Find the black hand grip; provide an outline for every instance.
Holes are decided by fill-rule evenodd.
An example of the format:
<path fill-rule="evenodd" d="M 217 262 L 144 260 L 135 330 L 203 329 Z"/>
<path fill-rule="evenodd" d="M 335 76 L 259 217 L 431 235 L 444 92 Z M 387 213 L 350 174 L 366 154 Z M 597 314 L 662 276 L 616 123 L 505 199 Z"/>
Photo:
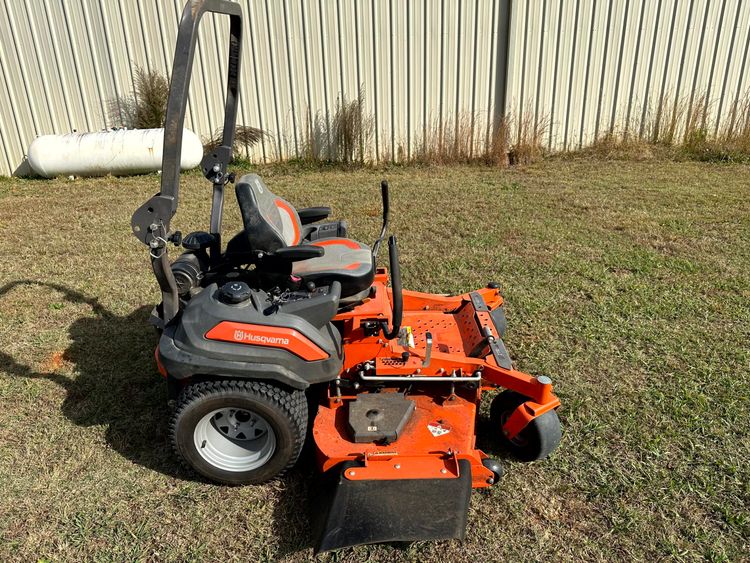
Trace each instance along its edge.
<path fill-rule="evenodd" d="M 281 248 L 277 250 L 269 256 L 273 259 L 277 259 L 291 262 L 305 260 L 323 256 L 325 252 L 324 247 L 309 245 L 302 245 L 300 246 L 293 246 Z"/>
<path fill-rule="evenodd" d="M 403 314 L 403 300 L 401 278 L 397 243 L 395 235 L 391 235 L 388 242 L 389 248 L 389 252 L 392 295 L 392 327 L 387 331 L 387 326 L 383 326 L 385 338 L 390 339 L 396 338 L 400 331 Z"/>
<path fill-rule="evenodd" d="M 373 245 L 373 256 L 376 257 L 379 251 L 380 246 L 385 237 L 387 231 L 389 220 L 389 186 L 388 181 L 384 179 L 381 182 L 381 191 L 383 211 L 383 220 L 381 232 L 379 237 Z"/>
<path fill-rule="evenodd" d="M 388 181 L 384 179 L 381 182 L 381 191 L 383 206 L 383 211 L 384 221 L 387 216 L 387 213 L 389 209 L 389 186 Z"/>
<path fill-rule="evenodd" d="M 329 207 L 319 206 L 321 207 L 313 207 L 301 209 L 298 210 L 298 214 L 301 222 L 304 225 L 324 220 L 331 214 L 331 208 Z"/>

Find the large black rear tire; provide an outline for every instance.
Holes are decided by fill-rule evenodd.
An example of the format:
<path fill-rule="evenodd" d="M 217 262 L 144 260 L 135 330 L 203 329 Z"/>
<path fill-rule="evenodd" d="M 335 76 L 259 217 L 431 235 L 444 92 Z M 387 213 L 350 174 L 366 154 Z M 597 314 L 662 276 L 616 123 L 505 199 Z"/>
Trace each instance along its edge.
<path fill-rule="evenodd" d="M 211 480 L 225 484 L 238 485 L 262 483 L 282 474 L 296 462 L 304 443 L 308 420 L 307 400 L 303 391 L 286 389 L 269 382 L 237 380 L 215 380 L 196 383 L 185 388 L 180 394 L 170 427 L 173 448 L 182 460 L 197 472 Z"/>
<path fill-rule="evenodd" d="M 512 390 L 506 390 L 497 395 L 492 401 L 490 409 L 490 418 L 493 428 L 497 433 L 502 446 L 514 457 L 521 461 L 534 461 L 544 459 L 557 448 L 561 439 L 561 426 L 556 411 L 549 411 L 534 419 L 516 436 L 512 439 L 508 439 L 502 432 L 502 427 L 515 409 L 530 399 Z"/>

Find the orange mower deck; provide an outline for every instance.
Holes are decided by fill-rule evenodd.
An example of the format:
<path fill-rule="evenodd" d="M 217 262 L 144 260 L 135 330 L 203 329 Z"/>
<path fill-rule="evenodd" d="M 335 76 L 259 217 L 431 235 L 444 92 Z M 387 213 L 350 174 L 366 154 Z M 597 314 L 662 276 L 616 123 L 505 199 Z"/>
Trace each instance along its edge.
<path fill-rule="evenodd" d="M 500 330 L 490 314 L 504 303 L 497 289 L 485 288 L 475 292 L 451 297 L 404 291 L 403 325 L 411 335 L 411 341 L 385 340 L 381 335 L 365 336 L 366 324 L 374 319 L 388 320 L 382 313 L 391 311 L 386 270 L 380 269 L 376 277 L 374 295 L 352 310 L 340 314 L 334 319 L 344 323 L 345 366 L 340 380 L 330 387 L 327 401 L 320 407 L 314 422 L 313 431 L 321 470 L 326 471 L 344 462 L 359 461 L 363 467 L 344 472 L 345 478 L 353 480 L 423 479 L 428 478 L 446 479 L 459 477 L 459 459 L 470 462 L 472 487 L 487 487 L 494 482 L 494 474 L 481 463 L 488 456 L 475 446 L 475 423 L 482 392 L 500 386 L 532 398 L 518 407 L 500 430 L 511 440 L 535 418 L 561 405 L 547 378 L 537 378 L 512 368 L 501 339 Z M 383 385 L 381 392 L 397 392 L 408 386 L 404 395 L 415 403 L 415 408 L 397 440 L 390 443 L 355 443 L 347 426 L 347 405 L 364 394 L 341 390 L 350 382 L 352 391 L 359 388 L 358 381 L 371 383 L 376 376 Z M 491 343 L 501 350 L 493 354 Z M 433 342 L 428 353 L 428 336 Z"/>

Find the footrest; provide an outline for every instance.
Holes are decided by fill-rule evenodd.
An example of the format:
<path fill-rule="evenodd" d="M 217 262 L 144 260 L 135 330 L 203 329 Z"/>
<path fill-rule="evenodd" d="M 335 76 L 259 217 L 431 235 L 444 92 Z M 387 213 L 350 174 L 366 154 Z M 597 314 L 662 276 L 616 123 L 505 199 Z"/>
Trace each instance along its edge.
<path fill-rule="evenodd" d="M 321 498 L 313 506 L 320 507 L 316 552 L 327 551 L 364 544 L 399 541 L 413 541 L 454 539 L 464 539 L 472 482 L 470 463 L 466 460 L 458 460 L 460 477 L 449 479 L 351 480 L 343 476 L 346 470 L 360 466 L 355 462 L 349 462 L 332 469 L 323 476 L 324 483 L 320 490 Z"/>
<path fill-rule="evenodd" d="M 349 413 L 348 420 L 352 438 L 355 443 L 361 443 L 382 441 L 388 443 L 396 441 L 415 409 L 414 401 L 407 399 L 400 393 L 367 393 L 358 395 L 356 400 L 349 402 Z"/>

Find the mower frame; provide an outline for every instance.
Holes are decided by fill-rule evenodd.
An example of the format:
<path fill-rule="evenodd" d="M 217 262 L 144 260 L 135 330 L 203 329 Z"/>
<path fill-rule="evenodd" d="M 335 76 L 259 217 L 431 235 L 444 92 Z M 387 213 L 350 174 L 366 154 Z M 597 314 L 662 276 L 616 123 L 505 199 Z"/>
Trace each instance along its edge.
<path fill-rule="evenodd" d="M 505 414 L 498 428 L 508 442 L 514 440 L 537 419 L 560 406 L 548 376 L 535 377 L 514 369 L 502 339 L 505 328 L 503 301 L 496 284 L 461 295 L 447 296 L 402 290 L 395 236 L 389 238 L 390 274 L 383 268 L 376 269 L 373 283 L 360 302 L 339 309 L 330 321 L 331 335 L 341 328 L 339 376 L 311 382 L 318 386 L 317 413 L 310 429 L 317 449 L 318 463 L 324 475 L 335 475 L 341 493 L 335 495 L 318 549 L 333 549 L 362 542 L 462 537 L 470 489 L 492 486 L 503 471 L 499 463 L 476 447 L 476 422 L 483 392 L 501 387 L 523 396 Z M 212 185 L 212 203 L 206 257 L 210 266 L 220 265 L 223 258 L 221 233 L 225 186 L 235 180 L 229 171 L 238 109 L 243 17 L 240 5 L 229 0 L 188 0 L 180 20 L 165 123 L 161 190 L 135 211 L 130 225 L 136 238 L 148 246 L 151 264 L 163 298 L 156 310 L 157 327 L 165 329 L 161 339 L 170 340 L 183 317 L 180 295 L 168 255 L 168 245 L 181 243 L 181 232 L 171 230 L 171 221 L 178 208 L 183 127 L 199 25 L 205 13 L 224 15 L 230 18 L 224 125 L 221 145 L 203 156 L 201 170 Z M 363 396 L 401 395 L 411 414 L 384 440 L 347 438 L 347 424 L 352 425 L 351 405 Z M 432 513 L 422 515 L 432 523 L 424 527 L 406 512 L 395 516 L 383 508 L 404 491 L 417 491 L 416 496 L 433 494 Z M 361 513 L 349 513 L 353 506 L 370 498 L 381 508 L 380 528 L 365 538 L 340 533 L 348 518 L 364 518 Z M 155 359 L 171 390 L 179 391 L 192 383 L 189 376 L 174 378 L 161 360 L 159 347 Z M 210 335 L 225 319 L 198 337 L 216 346 L 243 346 L 249 343 Z M 239 373 L 232 373 L 232 379 L 259 380 L 246 365 L 255 365 L 259 351 L 250 351 Z M 381 184 L 384 207 L 382 232 L 372 249 L 375 256 L 385 237 L 388 223 L 388 185 Z M 284 325 L 292 344 L 299 344 L 299 333 Z M 558 420 L 554 442 L 539 458 L 547 455 L 560 440 Z M 308 383 L 300 377 L 301 388 L 289 390 L 301 397 Z M 445 511 L 464 511 L 452 524 Z M 421 498 L 412 498 L 414 512 L 421 510 Z M 265 378 L 275 384 L 284 383 L 271 375 Z M 214 359 L 223 348 L 215 348 Z M 399 520 L 396 528 L 388 522 Z"/>

